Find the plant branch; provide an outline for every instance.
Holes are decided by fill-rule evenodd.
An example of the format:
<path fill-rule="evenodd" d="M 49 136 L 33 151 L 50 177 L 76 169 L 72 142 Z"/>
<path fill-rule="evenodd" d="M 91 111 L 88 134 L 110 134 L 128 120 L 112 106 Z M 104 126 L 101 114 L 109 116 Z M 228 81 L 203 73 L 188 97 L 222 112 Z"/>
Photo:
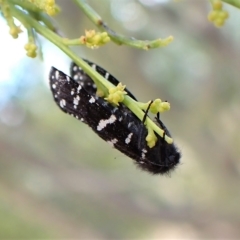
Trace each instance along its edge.
<path fill-rule="evenodd" d="M 240 8 L 240 0 L 223 0 L 221 1 L 229 4 L 238 8 Z"/>
<path fill-rule="evenodd" d="M 97 13 L 97 12 L 88 5 L 85 0 L 74 0 L 74 1 L 78 6 L 98 28 L 102 31 L 106 31 L 113 42 L 114 42 L 119 45 L 124 44 L 129 46 L 146 50 L 165 46 L 169 44 L 173 39 L 172 35 L 164 39 L 158 39 L 151 41 L 145 40 L 147 41 L 137 40 L 133 38 L 126 37 L 122 35 L 118 34 L 108 27 L 106 23 L 103 20 Z"/>
<path fill-rule="evenodd" d="M 81 66 L 84 71 L 96 82 L 101 84 L 102 88 L 106 90 L 115 86 L 108 81 L 98 73 L 92 69 L 89 65 L 75 54 L 69 47 L 64 44 L 64 40 L 56 34 L 40 23 L 34 19 L 28 14 L 22 11 L 13 5 L 11 5 L 11 12 L 14 17 L 24 24 L 24 22 L 27 26 L 31 26 L 37 32 L 43 36 L 51 42 L 58 47 L 72 59 L 77 65 Z M 124 99 L 123 104 L 127 106 L 141 121 L 144 116 L 144 112 L 139 108 L 134 100 L 127 96 Z M 146 124 L 150 127 L 162 137 L 164 136 L 164 131 L 158 127 L 151 119 L 147 117 Z M 173 142 L 172 138 L 165 135 L 164 140 L 170 144 Z"/>

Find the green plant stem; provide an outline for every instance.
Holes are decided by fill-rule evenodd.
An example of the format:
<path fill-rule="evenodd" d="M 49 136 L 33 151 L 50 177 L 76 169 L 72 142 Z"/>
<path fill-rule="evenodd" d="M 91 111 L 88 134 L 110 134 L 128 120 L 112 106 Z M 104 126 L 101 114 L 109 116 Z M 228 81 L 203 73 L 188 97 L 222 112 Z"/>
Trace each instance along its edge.
<path fill-rule="evenodd" d="M 240 0 L 223 0 L 221 1 L 229 4 L 235 7 L 240 8 Z"/>
<path fill-rule="evenodd" d="M 103 20 L 102 19 L 97 13 L 97 12 L 88 5 L 85 0 L 73 0 L 76 4 L 88 17 L 94 24 L 98 26 L 98 27 L 102 25 Z"/>
<path fill-rule="evenodd" d="M 31 11 L 37 13 L 35 12 L 39 12 L 42 11 L 33 4 L 28 1 L 24 0 L 10 0 L 7 2 L 10 2 L 15 5 L 17 5 L 28 11 Z"/>

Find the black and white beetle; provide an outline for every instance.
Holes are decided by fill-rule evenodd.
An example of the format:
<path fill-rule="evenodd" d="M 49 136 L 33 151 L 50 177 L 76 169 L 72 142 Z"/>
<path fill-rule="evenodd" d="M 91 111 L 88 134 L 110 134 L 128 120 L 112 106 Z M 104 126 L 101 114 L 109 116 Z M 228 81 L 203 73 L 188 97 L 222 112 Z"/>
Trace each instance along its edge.
<path fill-rule="evenodd" d="M 92 79 L 79 67 L 73 62 L 70 69 L 71 77 L 53 67 L 51 69 L 49 78 L 51 90 L 55 101 L 62 111 L 69 114 L 90 126 L 97 135 L 114 147 L 134 160 L 137 165 L 144 170 L 154 174 L 162 174 L 167 173 L 174 169 L 179 162 L 181 155 L 174 143 L 169 144 L 161 137 L 157 134 L 157 141 L 155 146 L 151 148 L 147 146 L 146 137 L 148 132 L 144 124 L 144 119 L 142 121 L 124 105 L 119 102 L 119 106 L 114 106 L 102 98 L 96 95 L 96 87 Z M 120 82 L 101 67 L 89 61 L 85 60 L 91 67 L 113 84 L 116 85 Z M 158 115 L 155 119 L 156 124 L 165 131 L 166 135 L 171 136 L 168 130 L 160 120 Z M 128 95 L 135 100 L 134 95 L 127 89 L 125 89 Z"/>

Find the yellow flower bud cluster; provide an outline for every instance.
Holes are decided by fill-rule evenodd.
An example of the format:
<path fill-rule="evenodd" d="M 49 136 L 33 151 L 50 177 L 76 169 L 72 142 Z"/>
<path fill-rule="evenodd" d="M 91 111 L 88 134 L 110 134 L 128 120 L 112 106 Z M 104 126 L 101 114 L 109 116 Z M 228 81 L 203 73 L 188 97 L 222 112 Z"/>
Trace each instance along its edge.
<path fill-rule="evenodd" d="M 19 27 L 21 26 L 17 26 L 13 25 L 15 26 L 10 26 L 10 28 L 9 32 L 11 36 L 15 39 L 18 38 L 18 34 L 22 32 L 21 28 Z"/>
<path fill-rule="evenodd" d="M 91 30 L 89 31 L 85 31 L 85 36 L 81 36 L 80 39 L 81 44 L 85 44 L 87 47 L 92 48 L 98 48 L 98 47 L 103 45 L 110 41 L 110 39 L 107 33 L 108 32 L 95 32 L 95 30 Z"/>
<path fill-rule="evenodd" d="M 121 103 L 124 99 L 124 95 L 125 95 L 128 93 L 125 91 L 124 90 L 126 86 L 121 84 L 120 82 L 117 86 L 109 89 L 109 94 L 107 98 L 105 98 L 105 100 L 118 106 L 120 101 Z"/>
<path fill-rule="evenodd" d="M 16 25 L 12 16 L 10 7 L 7 1 L 3 0 L 1 0 L 0 3 L 1 4 L 0 8 L 5 19 L 6 19 L 7 23 L 10 28 L 9 32 L 11 36 L 15 39 L 18 38 L 18 34 L 22 32 L 21 28 L 19 27 L 21 26 L 16 26 Z"/>
<path fill-rule="evenodd" d="M 60 10 L 58 6 L 55 4 L 55 0 L 27 0 L 30 2 L 40 9 L 47 13 L 48 15 L 53 16 L 57 14 Z"/>
<path fill-rule="evenodd" d="M 154 114 L 160 113 L 170 110 L 170 103 L 166 101 L 163 102 L 161 99 L 155 99 L 151 105 L 150 107 L 150 111 Z"/>
<path fill-rule="evenodd" d="M 151 148 L 155 146 L 157 141 L 157 138 L 153 130 L 151 130 L 153 129 L 147 126 L 148 132 L 148 133 L 145 139 L 147 142 L 148 147 Z"/>
<path fill-rule="evenodd" d="M 226 19 L 229 17 L 228 12 L 222 9 L 222 1 L 220 0 L 213 0 L 212 3 L 213 10 L 208 14 L 208 20 L 212 22 L 213 22 L 216 27 L 220 27 L 224 25 Z"/>
<path fill-rule="evenodd" d="M 35 58 L 37 55 L 37 46 L 34 44 L 36 43 L 30 42 L 28 43 L 24 46 L 24 47 L 27 52 L 27 56 L 30 57 Z"/>
<path fill-rule="evenodd" d="M 151 104 L 149 110 L 151 113 L 155 114 L 164 112 L 170 110 L 170 103 L 166 101 L 162 101 L 161 99 L 155 99 L 152 103 L 150 102 L 142 104 L 142 103 L 139 104 L 140 108 L 144 109 L 145 111 L 149 106 L 149 104 Z M 148 134 L 146 138 L 147 144 L 150 148 L 154 147 L 156 143 L 157 139 L 157 138 L 153 130 L 150 126 L 146 126 L 148 130 Z"/>

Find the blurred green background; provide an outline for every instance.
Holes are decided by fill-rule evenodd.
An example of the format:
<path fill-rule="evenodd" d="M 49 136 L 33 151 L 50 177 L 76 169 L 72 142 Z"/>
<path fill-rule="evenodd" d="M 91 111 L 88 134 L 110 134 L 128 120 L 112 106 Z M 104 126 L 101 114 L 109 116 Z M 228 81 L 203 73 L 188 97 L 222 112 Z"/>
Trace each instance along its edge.
<path fill-rule="evenodd" d="M 52 99 L 52 95 L 46 83 L 51 64 L 68 73 L 69 60 L 52 45 L 41 39 L 44 60 L 26 58 L 23 46 L 26 41 L 26 36 L 12 41 L 4 22 L 1 26 L 0 53 L 1 68 L 0 97 L 0 239 L 51 239 L 55 238 L 74 239 L 220 239 L 240 239 L 240 72 L 240 52 L 239 48 L 240 36 L 240 10 L 225 5 L 231 16 L 223 28 L 218 29 L 206 20 L 210 7 L 207 1 L 194 1 L 188 0 L 179 2 L 154 0 L 107 0 L 88 2 L 101 15 L 111 28 L 119 33 L 139 39 L 149 39 L 164 38 L 170 35 L 174 35 L 174 41 L 166 48 L 144 51 L 111 43 L 97 50 L 75 47 L 77 53 L 105 68 L 128 87 L 141 102 L 159 98 L 171 102 L 171 111 L 162 115 L 162 119 L 169 129 L 182 153 L 182 164 L 169 176 L 152 176 L 136 168 L 132 160 L 115 150 L 93 133 L 88 126 L 61 112 Z M 56 1 L 62 8 L 62 12 L 55 20 L 63 33 L 70 38 L 76 38 L 83 34 L 85 29 L 97 29 L 71 1 Z M 2 73 L 7 71 L 6 62 L 11 66 L 6 75 Z M 7 40 L 7 44 L 3 43 L 4 36 Z"/>

